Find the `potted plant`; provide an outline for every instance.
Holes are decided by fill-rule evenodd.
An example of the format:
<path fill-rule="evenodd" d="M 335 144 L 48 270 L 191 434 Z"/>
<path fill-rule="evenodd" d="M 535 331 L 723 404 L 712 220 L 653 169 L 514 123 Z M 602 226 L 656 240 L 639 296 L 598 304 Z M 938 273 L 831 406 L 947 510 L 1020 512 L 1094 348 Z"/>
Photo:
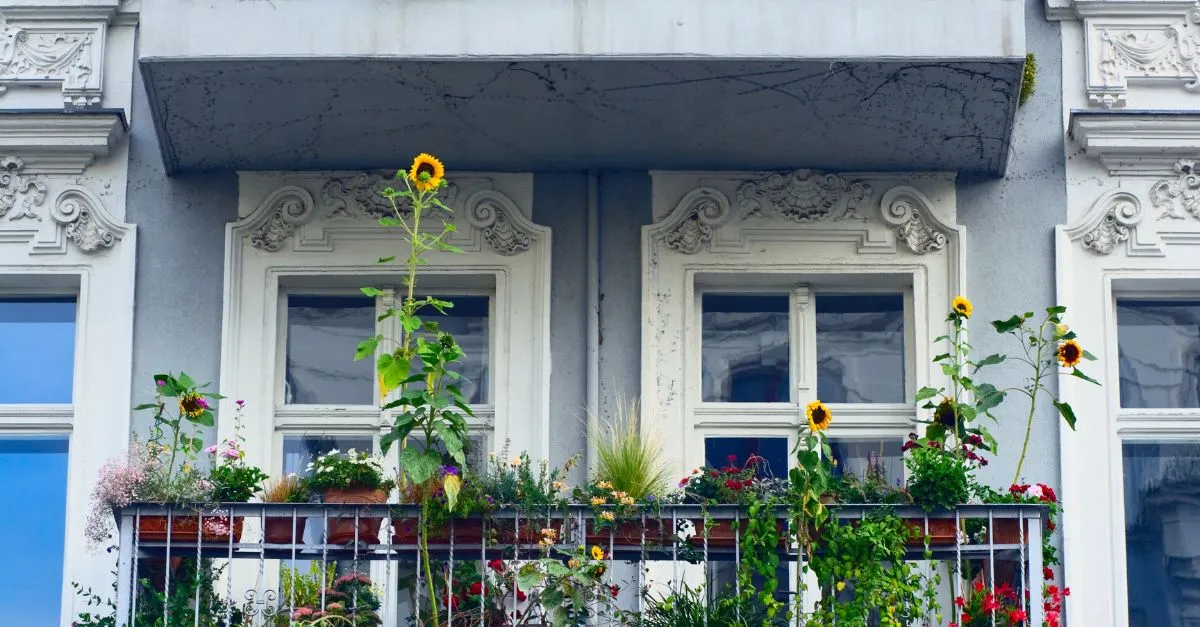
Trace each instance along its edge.
<path fill-rule="evenodd" d="M 627 403 L 621 400 L 619 414 L 606 428 L 593 435 L 596 464 L 594 477 L 574 492 L 575 501 L 592 506 L 595 519 L 585 535 L 586 544 L 640 546 L 645 542 L 657 542 L 674 531 L 662 520 L 642 522 L 646 512 L 657 513 L 669 486 L 669 476 L 661 442 L 656 436 L 646 433 L 640 424 L 638 403 L 635 399 Z"/>
<path fill-rule="evenodd" d="M 330 504 L 381 504 L 387 502 L 389 493 L 395 486 L 395 481 L 384 477 L 381 458 L 351 449 L 344 453 L 334 449 L 308 464 L 307 469 L 311 473 L 307 482 L 313 491 L 320 494 L 322 502 Z M 382 517 L 378 516 L 343 516 L 330 517 L 330 527 L 326 531 L 326 544 L 343 544 L 355 542 L 378 543 L 378 535 Z M 354 526 L 357 517 L 359 526 Z"/>
<path fill-rule="evenodd" d="M 485 509 L 486 502 L 478 481 L 469 471 L 450 464 L 444 464 L 432 479 L 421 485 L 410 484 L 401 489 L 400 502 L 418 504 L 428 499 L 429 505 L 426 514 L 428 522 L 425 528 L 429 541 L 441 544 L 449 543 L 474 545 L 483 543 L 483 521 L 480 515 Z M 392 543 L 400 545 L 418 545 L 420 539 L 421 525 L 418 519 L 393 513 L 391 517 L 392 529 Z M 462 476 L 460 491 L 452 499 L 445 489 L 445 476 Z"/>
<path fill-rule="evenodd" d="M 484 496 L 484 508 L 491 512 L 501 507 L 511 508 L 518 514 L 516 519 L 496 519 L 495 526 L 501 544 L 537 544 L 542 538 L 541 529 L 551 528 L 561 536 L 564 512 L 568 504 L 569 491 L 565 479 L 570 470 L 578 463 L 579 456 L 572 456 L 562 466 L 552 467 L 544 460 L 534 463 L 525 452 L 507 459 L 507 443 L 500 455 L 490 454 L 486 472 L 480 479 L 479 489 Z"/>
<path fill-rule="evenodd" d="M 338 577 L 323 591 L 324 606 L 320 606 L 319 595 L 316 603 L 298 607 L 289 615 L 292 622 L 299 625 L 345 625 L 349 627 L 369 627 L 383 624 L 379 612 L 381 606 L 379 592 L 365 573 L 351 572 Z"/>
<path fill-rule="evenodd" d="M 276 480 L 268 481 L 261 490 L 260 499 L 263 503 L 276 503 L 305 504 L 311 502 L 312 494 L 306 480 L 293 473 Z M 270 544 L 291 544 L 303 541 L 307 518 L 302 516 L 266 516 L 264 521 L 263 542 Z"/>

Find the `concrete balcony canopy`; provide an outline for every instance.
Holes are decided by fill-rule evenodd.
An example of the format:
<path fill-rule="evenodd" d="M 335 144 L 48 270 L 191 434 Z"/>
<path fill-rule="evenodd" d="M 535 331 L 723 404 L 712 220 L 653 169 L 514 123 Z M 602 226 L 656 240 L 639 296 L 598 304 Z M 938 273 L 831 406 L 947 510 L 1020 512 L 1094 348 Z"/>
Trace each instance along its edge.
<path fill-rule="evenodd" d="M 596 168 L 765 169 L 807 166 L 843 170 L 932 170 L 1001 175 L 1005 168 L 1024 59 L 1024 3 L 1017 0 L 246 0 L 157 0 L 142 5 L 140 61 L 167 168 L 173 172 L 224 169 L 358 169 L 390 164 L 416 151 L 435 151 L 457 169 L 536 170 Z"/>

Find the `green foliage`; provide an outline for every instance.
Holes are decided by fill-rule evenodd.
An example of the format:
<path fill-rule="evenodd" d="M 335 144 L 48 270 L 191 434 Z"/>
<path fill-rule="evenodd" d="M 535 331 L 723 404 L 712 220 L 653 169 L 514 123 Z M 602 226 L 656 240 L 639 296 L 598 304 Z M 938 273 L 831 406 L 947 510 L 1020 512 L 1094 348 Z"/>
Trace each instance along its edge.
<path fill-rule="evenodd" d="M 905 462 L 910 472 L 908 483 L 908 492 L 913 502 L 926 511 L 951 509 L 968 501 L 972 493 L 973 481 L 970 475 L 970 461 L 934 445 L 931 441 L 928 445 L 915 448 L 908 452 Z"/>
<path fill-rule="evenodd" d="M 755 602 L 766 610 L 760 624 L 767 627 L 778 617 L 788 617 L 787 604 L 774 597 L 778 586 L 777 571 L 780 562 L 778 550 L 783 532 L 777 525 L 777 510 L 782 501 L 774 498 L 751 502 L 747 511 L 747 524 L 740 547 L 740 557 L 737 576 L 740 584 L 743 604 L 750 605 Z"/>
<path fill-rule="evenodd" d="M 481 478 L 480 490 L 491 498 L 494 505 L 516 505 L 529 514 L 545 513 L 551 510 L 564 508 L 568 502 L 565 480 L 569 472 L 578 462 L 578 456 L 571 457 L 560 467 L 551 467 L 544 459 L 534 464 L 525 451 L 507 460 L 508 448 L 507 443 L 501 454 L 490 456 L 486 473 Z"/>
<path fill-rule="evenodd" d="M 865 477 L 860 477 L 851 473 L 845 473 L 832 479 L 831 491 L 839 504 L 902 504 L 912 502 L 906 489 L 889 483 L 881 457 L 869 455 Z"/>
<path fill-rule="evenodd" d="M 162 588 L 165 578 L 146 578 L 139 581 L 140 592 L 135 623 L 136 627 L 190 627 L 194 625 L 205 627 L 216 627 L 226 625 L 227 611 L 231 616 L 233 625 L 245 625 L 245 619 L 239 607 L 219 598 L 214 585 L 224 567 L 215 567 L 212 559 L 201 559 L 198 568 L 196 559 L 183 559 L 173 571 L 169 596 L 165 594 Z M 164 622 L 164 612 L 167 618 Z"/>
<path fill-rule="evenodd" d="M 280 608 L 291 608 L 316 607 L 320 605 L 321 591 L 332 586 L 337 574 L 337 562 L 329 562 L 323 567 L 318 561 L 311 561 L 307 574 L 295 569 L 284 567 L 280 569 L 280 585 L 279 604 Z M 280 611 L 274 618 L 276 625 L 289 625 L 289 611 Z"/>
<path fill-rule="evenodd" d="M 644 627 L 694 627 L 698 625 L 709 625 L 713 627 L 748 627 L 769 624 L 775 626 L 788 625 L 786 617 L 778 616 L 774 619 L 768 618 L 766 608 L 753 602 L 748 603 L 742 598 L 728 590 L 710 600 L 702 587 L 693 588 L 684 583 L 667 595 L 655 597 L 648 593 L 644 595 L 646 610 L 640 614 L 634 614 L 627 617 L 626 624 L 635 624 Z"/>
<path fill-rule="evenodd" d="M 519 618 L 516 625 L 548 625 L 555 627 L 587 625 L 592 617 L 617 616 L 615 600 L 616 589 L 604 581 L 604 575 L 607 569 L 606 556 L 600 547 L 594 546 L 590 549 L 581 546 L 570 552 L 560 552 L 556 555 L 523 564 L 516 573 L 516 582 L 519 589 L 529 591 L 530 609 Z"/>
<path fill-rule="evenodd" d="M 827 588 L 813 615 L 809 616 L 806 624 L 812 627 L 830 625 L 875 625 L 897 627 L 914 624 L 929 611 L 937 611 L 922 592 L 929 584 L 911 562 L 904 561 L 909 531 L 900 518 L 891 513 L 875 512 L 864 520 L 827 525 L 822 531 L 821 545 L 811 559 L 811 566 L 821 584 Z"/>
<path fill-rule="evenodd" d="M 307 466 L 311 474 L 308 478 L 308 485 L 317 492 L 329 489 L 358 489 L 390 491 L 394 486 L 394 481 L 385 478 L 382 467 L 382 460 L 365 452 L 358 452 L 353 449 L 343 453 L 335 449 L 319 457 Z"/>
<path fill-rule="evenodd" d="M 153 412 L 153 420 L 149 438 L 143 449 L 148 463 L 147 479 L 140 498 L 165 502 L 202 502 L 211 499 L 211 494 L 205 476 L 196 470 L 195 463 L 204 446 L 204 440 L 198 434 L 199 427 L 211 427 L 216 424 L 211 402 L 224 398 L 218 394 L 204 391 L 208 384 L 199 385 L 186 373 L 181 372 L 177 377 L 171 374 L 157 374 L 153 377 L 156 385 L 154 402 L 138 405 L 135 410 Z"/>
<path fill-rule="evenodd" d="M 1033 52 L 1028 52 L 1025 61 L 1023 68 L 1019 94 L 1019 104 L 1024 105 L 1034 93 L 1036 88 L 1037 66 L 1036 58 Z"/>
<path fill-rule="evenodd" d="M 640 425 L 638 404 L 636 400 L 619 404 L 620 412 L 613 422 L 601 433 L 594 434 L 596 458 L 596 478 L 611 483 L 613 490 L 624 493 L 637 502 L 645 500 L 647 496 L 659 498 L 666 493 L 669 483 L 669 475 L 661 442 L 655 436 L 644 433 Z"/>

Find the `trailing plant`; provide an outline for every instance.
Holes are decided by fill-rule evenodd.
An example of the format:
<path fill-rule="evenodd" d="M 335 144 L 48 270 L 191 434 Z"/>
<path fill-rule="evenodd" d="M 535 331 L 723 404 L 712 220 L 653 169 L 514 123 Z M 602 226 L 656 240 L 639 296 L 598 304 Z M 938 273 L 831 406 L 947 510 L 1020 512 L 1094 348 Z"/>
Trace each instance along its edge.
<path fill-rule="evenodd" d="M 662 498 L 669 486 L 670 477 L 661 441 L 655 436 L 644 431 L 639 419 L 639 405 L 635 399 L 627 403 L 621 402 L 617 417 L 601 433 L 593 435 L 596 458 L 596 479 L 612 484 L 612 490 L 620 492 L 635 501 L 644 501 L 647 497 Z"/>
<path fill-rule="evenodd" d="M 818 580 L 828 590 L 818 602 L 816 610 L 806 621 L 808 626 L 877 624 L 885 627 L 915 624 L 929 612 L 937 612 L 923 592 L 928 583 L 912 562 L 905 561 L 910 531 L 899 517 L 889 512 L 874 512 L 863 520 L 843 523 L 832 522 L 822 528 L 819 546 L 812 555 L 811 566 Z"/>
<path fill-rule="evenodd" d="M 236 625 L 246 624 L 245 617 L 241 609 L 230 600 L 221 599 L 216 592 L 215 583 L 222 573 L 224 566 L 216 566 L 211 558 L 199 560 L 199 568 L 194 558 L 184 558 L 175 569 L 170 581 L 170 595 L 166 594 L 159 586 L 164 582 L 142 579 L 138 582 L 141 593 L 138 597 L 137 612 L 134 623 L 138 627 L 190 627 L 196 625 L 204 627 L 216 627 L 229 624 Z"/>
<path fill-rule="evenodd" d="M 958 505 L 968 502 L 974 493 L 976 483 L 971 474 L 979 462 L 965 458 L 943 447 L 941 442 L 930 440 L 924 446 L 918 445 L 906 448 L 905 462 L 910 472 L 907 484 L 907 491 L 913 502 L 926 511 L 953 509 Z M 917 443 L 916 439 L 910 439 L 910 443 Z"/>
<path fill-rule="evenodd" d="M 241 421 L 244 401 L 238 400 L 236 404 L 236 412 L 234 420 L 234 436 L 204 449 L 213 458 L 210 473 L 210 479 L 213 485 L 213 499 L 218 502 L 246 502 L 261 488 L 262 483 L 270 477 L 259 468 L 245 463 L 245 453 L 241 446 L 245 440 L 241 433 Z"/>
<path fill-rule="evenodd" d="M 1014 484 L 1005 492 L 997 491 L 989 487 L 983 487 L 979 489 L 982 502 L 990 504 L 1020 504 L 1043 505 L 1048 508 L 1047 533 L 1042 535 L 1043 564 L 1048 568 L 1060 564 L 1054 539 L 1054 533 L 1058 527 L 1058 520 L 1061 514 L 1061 506 L 1056 493 L 1050 486 L 1040 484 Z M 986 527 L 982 527 L 983 535 L 986 535 Z M 1054 578 L 1046 576 L 1047 580 Z"/>
<path fill-rule="evenodd" d="M 1034 93 L 1036 88 L 1037 66 L 1036 58 L 1033 52 L 1028 52 L 1023 66 L 1022 77 L 1019 94 L 1019 105 L 1024 105 Z"/>
<path fill-rule="evenodd" d="M 757 604 L 765 609 L 760 624 L 764 627 L 771 625 L 777 617 L 789 618 L 786 602 L 778 600 L 775 595 L 778 588 L 779 548 L 784 532 L 777 523 L 779 506 L 785 502 L 777 497 L 768 496 L 764 499 L 752 501 L 748 506 L 746 528 L 741 538 L 737 577 L 741 594 L 740 602 L 745 605 Z"/>
<path fill-rule="evenodd" d="M 1083 360 L 1095 360 L 1095 357 L 1081 347 L 1076 335 L 1062 320 L 1067 308 L 1060 306 L 1046 308 L 1046 314 L 1039 322 L 1033 322 L 1034 314 L 1029 312 L 991 323 L 998 333 L 1011 335 L 1022 348 L 1023 354 L 1013 358 L 1031 367 L 1032 373 L 1022 386 L 1006 390 L 1024 394 L 1029 400 L 1029 408 L 1026 417 L 1026 428 L 1020 456 L 1016 466 L 1013 483 L 1020 483 L 1021 472 L 1028 450 L 1034 416 L 1038 408 L 1039 395 L 1046 395 L 1070 429 L 1074 430 L 1076 421 L 1074 411 L 1068 403 L 1060 401 L 1051 389 L 1046 386 L 1046 379 L 1057 376 L 1061 370 L 1066 370 L 1069 375 L 1099 386 L 1098 381 L 1086 375 L 1078 366 Z"/>
<path fill-rule="evenodd" d="M 344 453 L 334 449 L 318 457 L 306 466 L 310 474 L 307 479 L 308 484 L 315 492 L 331 489 L 358 489 L 391 491 L 395 486 L 395 482 L 385 477 L 381 458 L 365 452 L 361 452 L 351 449 Z"/>

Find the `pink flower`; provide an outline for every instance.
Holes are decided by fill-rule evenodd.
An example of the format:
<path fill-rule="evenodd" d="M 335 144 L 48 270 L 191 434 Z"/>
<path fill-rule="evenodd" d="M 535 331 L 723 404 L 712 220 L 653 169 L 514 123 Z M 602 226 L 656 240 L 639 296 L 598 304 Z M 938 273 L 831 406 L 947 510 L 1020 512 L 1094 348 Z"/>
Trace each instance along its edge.
<path fill-rule="evenodd" d="M 218 446 L 219 445 L 214 444 L 204 449 L 204 452 L 207 453 L 212 454 L 217 452 Z"/>
<path fill-rule="evenodd" d="M 226 448 L 222 453 L 226 458 L 235 459 L 239 457 L 239 451 L 235 448 Z"/>
<path fill-rule="evenodd" d="M 240 408 L 244 407 L 246 401 L 242 400 L 236 400 L 235 403 L 238 408 Z"/>
<path fill-rule="evenodd" d="M 1032 486 L 1027 489 L 1026 494 L 1034 498 L 1041 498 L 1043 495 L 1043 484 L 1037 484 Z"/>

